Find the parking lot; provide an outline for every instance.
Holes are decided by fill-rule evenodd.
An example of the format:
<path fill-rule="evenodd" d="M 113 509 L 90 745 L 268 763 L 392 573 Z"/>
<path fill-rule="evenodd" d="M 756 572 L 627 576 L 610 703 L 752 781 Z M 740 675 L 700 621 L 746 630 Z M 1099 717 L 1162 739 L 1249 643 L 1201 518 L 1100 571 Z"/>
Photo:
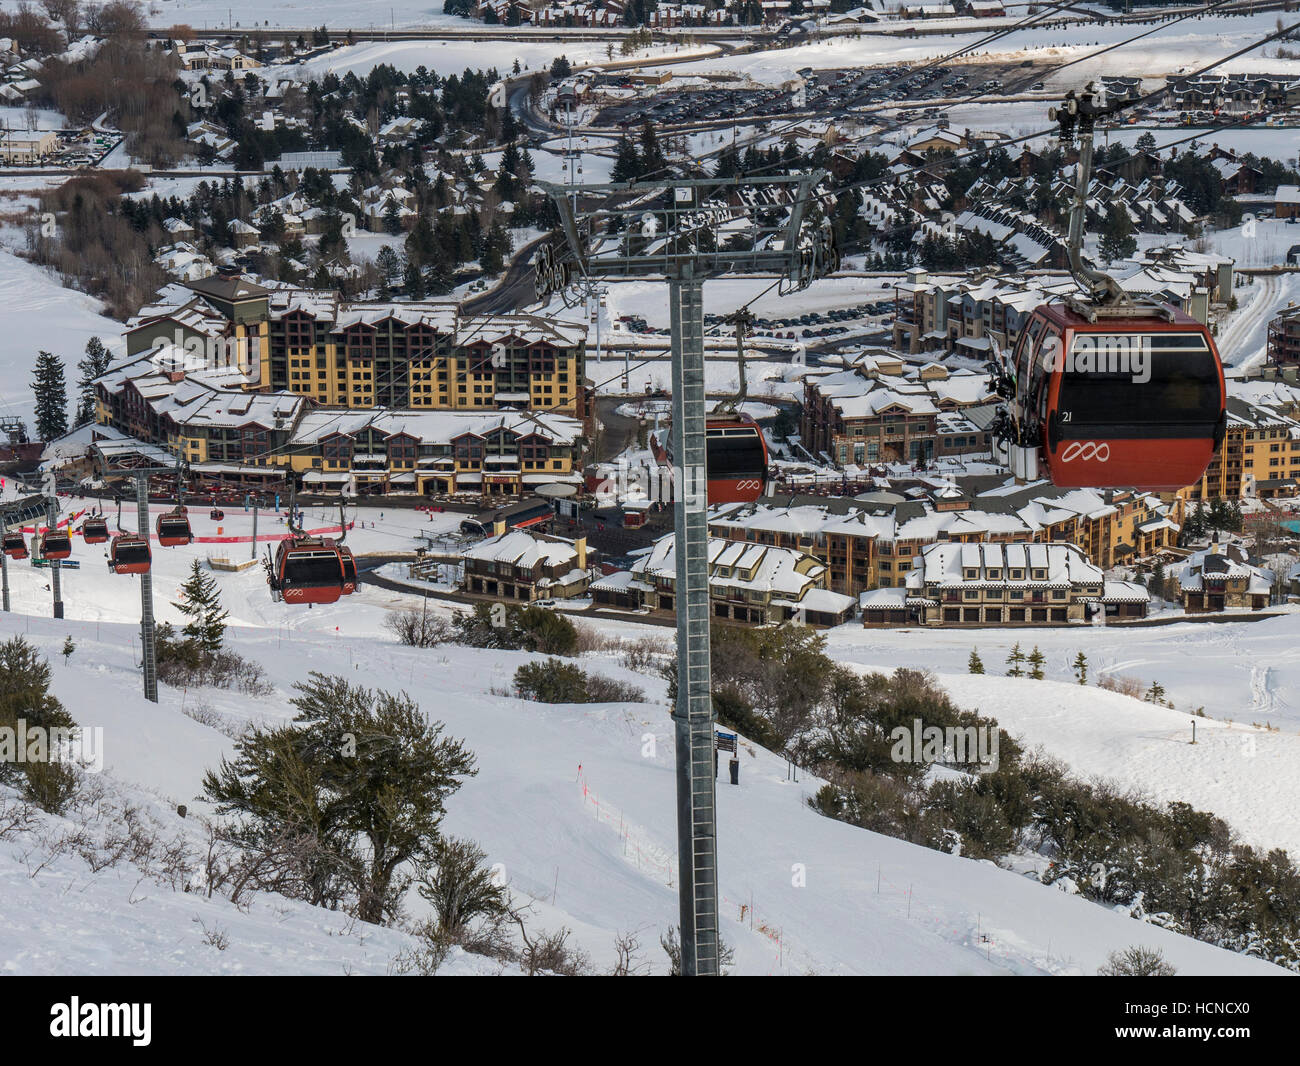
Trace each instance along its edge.
<path fill-rule="evenodd" d="M 975 92 L 1022 92 L 1031 85 L 1037 89 L 1042 72 L 1003 65 L 976 64 L 939 66 L 909 75 L 908 67 L 897 66 L 815 71 L 808 67 L 796 72 L 803 87 L 783 87 L 755 87 L 720 84 L 715 87 L 665 87 L 598 108 L 593 125 L 628 129 L 648 120 L 659 126 L 685 126 L 774 117 L 795 113 L 812 112 L 841 118 L 862 107 L 896 104 L 915 105 L 967 96 Z M 913 108 L 898 115 L 903 120 L 938 117 L 939 108 Z"/>

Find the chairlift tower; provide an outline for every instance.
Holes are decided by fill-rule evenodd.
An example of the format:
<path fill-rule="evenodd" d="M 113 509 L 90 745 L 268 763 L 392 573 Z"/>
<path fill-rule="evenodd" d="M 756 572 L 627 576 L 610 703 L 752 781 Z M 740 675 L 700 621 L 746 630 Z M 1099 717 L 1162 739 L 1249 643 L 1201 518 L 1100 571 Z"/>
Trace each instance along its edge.
<path fill-rule="evenodd" d="M 602 205 L 580 217 L 571 185 L 538 183 L 553 199 L 560 215 L 560 231 L 540 247 L 534 262 L 537 298 L 603 278 L 662 278 L 668 282 L 671 325 L 674 518 L 676 555 L 677 699 L 674 712 L 677 782 L 681 971 L 686 976 L 720 974 L 713 709 L 711 698 L 708 561 L 703 283 L 732 271 L 777 275 L 792 292 L 837 269 L 838 258 L 828 217 L 816 198 L 816 188 L 828 175 L 821 172 L 748 178 L 676 179 L 582 186 L 582 193 Z"/>

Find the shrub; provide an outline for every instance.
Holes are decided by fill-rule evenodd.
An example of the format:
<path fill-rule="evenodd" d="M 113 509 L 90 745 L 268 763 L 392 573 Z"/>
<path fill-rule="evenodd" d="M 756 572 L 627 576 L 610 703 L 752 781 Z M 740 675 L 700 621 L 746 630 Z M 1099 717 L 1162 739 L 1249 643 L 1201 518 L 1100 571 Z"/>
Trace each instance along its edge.
<path fill-rule="evenodd" d="M 589 703 L 644 702 L 646 697 L 642 690 L 633 685 L 583 670 L 575 664 L 565 662 L 557 658 L 551 658 L 544 661 L 527 663 L 517 670 L 514 677 L 515 689 L 520 697 L 542 703 Z"/>
<path fill-rule="evenodd" d="M 1177 969 L 1164 959 L 1163 954 L 1157 949 L 1138 946 L 1132 946 L 1121 951 L 1115 951 L 1110 953 L 1105 964 L 1097 970 L 1099 976 L 1174 976 Z"/>
<path fill-rule="evenodd" d="M 432 846 L 427 862 L 423 864 L 417 886 L 419 894 L 434 907 L 439 931 L 447 936 L 458 940 L 463 937 L 471 922 L 479 918 L 494 919 L 507 915 L 509 908 L 509 895 L 504 885 L 496 885 L 490 870 L 483 865 L 486 855 L 473 841 L 440 837 Z"/>
<path fill-rule="evenodd" d="M 594 653 L 605 652 L 619 648 L 620 643 L 617 638 L 608 636 L 590 626 L 575 622 L 574 627 L 576 640 L 574 653 L 579 656 Z"/>
<path fill-rule="evenodd" d="M 648 673 L 655 669 L 663 658 L 672 653 L 672 647 L 665 641 L 647 637 L 630 642 L 623 643 L 621 647 L 620 664 L 627 669 L 635 672 Z"/>
<path fill-rule="evenodd" d="M 641 703 L 646 701 L 646 694 L 636 685 L 599 674 L 588 672 L 586 676 L 587 703 Z"/>
<path fill-rule="evenodd" d="M 587 701 L 586 674 L 579 666 L 553 658 L 540 662 L 528 663 L 520 667 L 514 675 L 514 684 L 521 698 L 547 703 L 578 703 Z"/>
<path fill-rule="evenodd" d="M 1097 681 L 1097 687 L 1137 699 L 1143 698 L 1144 690 L 1141 681 L 1135 678 L 1122 675 L 1104 675 Z"/>
<path fill-rule="evenodd" d="M 420 648 L 428 648 L 451 642 L 456 634 L 453 626 L 444 619 L 428 613 L 426 609 L 414 607 L 388 613 L 383 625 L 394 634 L 402 645 Z"/>
<path fill-rule="evenodd" d="M 680 926 L 671 926 L 660 938 L 660 944 L 668 958 L 671 976 L 682 976 L 681 957 Z M 734 963 L 734 949 L 719 937 L 719 972 L 723 975 L 727 975 L 727 967 Z"/>
<path fill-rule="evenodd" d="M 286 837 L 305 837 L 314 844 L 298 877 L 313 905 L 347 902 L 362 921 L 377 922 L 396 915 L 408 878 L 403 869 L 434 851 L 447 798 L 459 789 L 463 778 L 476 774 L 474 757 L 461 742 L 443 736 L 443 724 L 429 721 L 409 696 L 355 687 L 346 678 L 313 672 L 292 701 L 298 712 L 291 724 L 270 730 L 255 730 L 236 744 L 236 757 L 205 773 L 203 788 L 220 813 L 237 815 L 236 838 L 253 849 L 263 849 Z"/>
<path fill-rule="evenodd" d="M 174 627 L 165 622 L 155 631 L 155 652 L 159 680 L 174 687 L 190 688 L 208 686 L 239 691 L 249 695 L 262 696 L 271 694 L 275 689 L 265 679 L 265 671 L 260 665 L 228 650 L 207 651 L 200 639 L 189 637 L 177 638 Z"/>
<path fill-rule="evenodd" d="M 471 647 L 534 651 L 542 654 L 571 656 L 578 653 L 579 637 L 573 622 L 568 617 L 550 609 L 534 606 L 476 604 L 472 613 L 457 612 L 451 620 L 457 642 Z"/>

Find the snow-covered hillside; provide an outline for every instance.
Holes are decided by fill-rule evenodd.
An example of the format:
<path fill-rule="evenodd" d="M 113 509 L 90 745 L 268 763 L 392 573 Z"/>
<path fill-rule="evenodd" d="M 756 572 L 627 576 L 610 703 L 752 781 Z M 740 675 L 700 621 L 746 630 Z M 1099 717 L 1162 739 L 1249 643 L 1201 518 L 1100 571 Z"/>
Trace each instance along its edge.
<path fill-rule="evenodd" d="M 339 673 L 365 685 L 404 689 L 476 753 L 481 770 L 451 801 L 446 828 L 477 840 L 505 870 L 515 896 L 532 899 L 539 927 L 567 925 L 599 965 L 610 963 L 615 934 L 638 929 L 647 945 L 675 921 L 675 806 L 671 724 L 660 683 L 599 659 L 588 666 L 642 684 L 653 702 L 642 705 L 544 706 L 498 695 L 527 655 L 450 647 L 429 651 L 404 648 L 381 638 L 329 638 L 312 632 L 243 628 L 229 634 L 237 651 L 262 663 L 277 692 L 257 699 L 223 691 L 163 691 L 158 706 L 141 698 L 133 626 L 9 615 L 0 618 L 0 638 L 25 632 L 53 661 L 53 690 L 83 725 L 103 728 L 106 776 L 159 812 L 181 802 L 200 814 L 199 776 L 233 745 L 226 732 L 192 719 L 184 710 L 212 722 L 273 721 L 287 718 L 290 686 L 312 669 Z M 1264 973 L 1272 967 L 1158 930 L 994 866 L 909 845 L 821 817 L 805 806 L 818 781 L 789 782 L 784 761 L 746 744 L 739 788 L 720 784 L 719 843 L 725 939 L 734 946 L 741 973 L 1093 973 L 1109 951 L 1135 943 L 1157 945 L 1182 973 Z M 12 972 L 383 971 L 405 938 L 390 931 L 356 929 L 334 915 L 262 897 L 246 913 L 136 880 L 119 869 L 95 874 L 71 856 L 30 877 L 22 843 L 0 843 L 0 886 L 6 900 L 21 899 L 35 919 L 0 930 L 0 967 Z M 65 954 L 48 946 L 52 929 L 87 929 L 87 943 Z M 340 622 L 356 616 L 351 605 L 311 612 Z M 203 941 L 215 924 L 230 943 L 221 953 Z M 67 665 L 58 654 L 66 634 L 78 645 Z M 663 966 L 657 947 L 649 961 Z"/>
<path fill-rule="evenodd" d="M 31 432 L 34 401 L 30 385 L 38 352 L 44 348 L 64 360 L 69 389 L 70 408 L 75 407 L 76 363 L 83 358 L 86 342 L 96 335 L 112 350 L 116 349 L 122 326 L 101 313 L 100 301 L 87 294 L 64 288 L 57 277 L 0 247 L 0 335 L 5 339 L 0 351 L 0 415 L 22 418 Z"/>

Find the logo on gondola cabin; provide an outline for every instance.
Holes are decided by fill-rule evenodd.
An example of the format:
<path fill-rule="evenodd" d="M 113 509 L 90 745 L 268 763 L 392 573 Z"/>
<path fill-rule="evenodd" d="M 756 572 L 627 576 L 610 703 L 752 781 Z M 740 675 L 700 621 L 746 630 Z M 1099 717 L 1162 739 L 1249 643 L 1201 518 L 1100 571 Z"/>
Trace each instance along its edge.
<path fill-rule="evenodd" d="M 1094 460 L 1105 463 L 1110 457 L 1110 447 L 1108 443 L 1091 441 L 1073 441 L 1065 448 L 1062 455 L 1062 462 L 1068 463 L 1076 459 L 1085 460 Z"/>

